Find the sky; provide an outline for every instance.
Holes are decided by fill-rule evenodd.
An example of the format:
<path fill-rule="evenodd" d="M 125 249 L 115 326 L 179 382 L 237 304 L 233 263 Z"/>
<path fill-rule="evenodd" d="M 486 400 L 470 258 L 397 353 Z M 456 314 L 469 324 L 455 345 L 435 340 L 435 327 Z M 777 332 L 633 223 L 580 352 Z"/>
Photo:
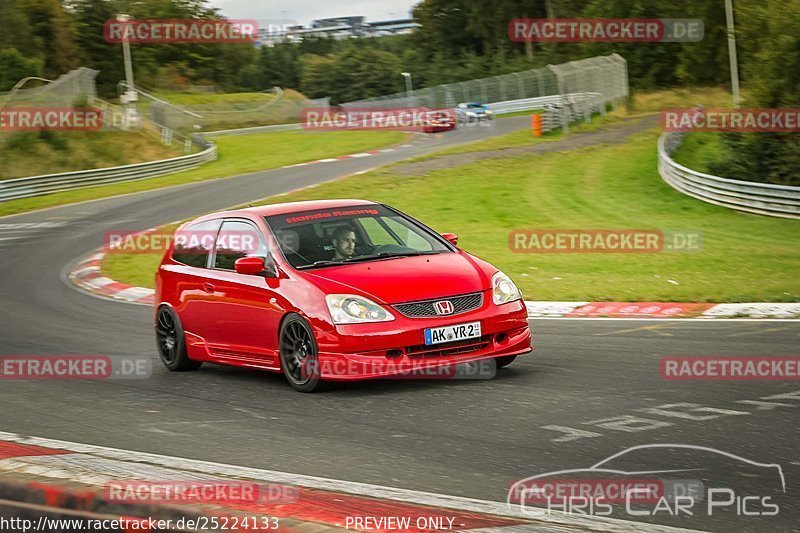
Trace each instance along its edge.
<path fill-rule="evenodd" d="M 209 0 L 209 4 L 220 9 L 223 15 L 229 18 L 264 20 L 290 20 L 307 26 L 311 20 L 325 18 L 364 15 L 367 21 L 385 20 L 395 18 L 409 18 L 411 8 L 421 0 L 304 0 Z"/>

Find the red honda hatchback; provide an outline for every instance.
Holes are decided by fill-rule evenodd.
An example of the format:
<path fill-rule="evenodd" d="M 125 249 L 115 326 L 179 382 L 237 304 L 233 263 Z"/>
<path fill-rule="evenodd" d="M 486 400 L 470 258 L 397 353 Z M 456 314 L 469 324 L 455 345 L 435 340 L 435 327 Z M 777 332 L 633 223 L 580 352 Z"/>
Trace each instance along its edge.
<path fill-rule="evenodd" d="M 457 236 L 437 233 L 416 220 L 388 206 L 361 200 L 331 200 L 279 204 L 206 215 L 179 227 L 156 275 L 156 333 L 161 360 L 171 370 L 194 370 L 204 362 L 282 371 L 293 388 L 305 392 L 315 390 L 324 381 L 358 380 L 453 368 L 457 364 L 494 359 L 497 368 L 510 364 L 517 355 L 531 351 L 531 337 L 523 298 L 510 278 L 488 263 L 457 248 Z"/>

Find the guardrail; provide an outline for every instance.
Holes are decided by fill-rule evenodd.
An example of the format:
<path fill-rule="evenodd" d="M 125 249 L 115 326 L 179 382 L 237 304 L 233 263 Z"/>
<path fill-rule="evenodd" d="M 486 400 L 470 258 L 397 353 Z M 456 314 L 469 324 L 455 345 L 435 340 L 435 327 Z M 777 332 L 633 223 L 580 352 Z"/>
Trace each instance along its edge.
<path fill-rule="evenodd" d="M 677 190 L 687 195 L 703 201 L 741 211 L 771 216 L 789 218 L 800 218 L 800 187 L 786 186 L 729 179 L 698 172 L 681 165 L 672 160 L 671 155 L 680 144 L 684 134 L 673 132 L 662 134 L 658 141 L 658 170 L 663 180 Z"/>
<path fill-rule="evenodd" d="M 574 93 L 563 95 L 558 94 L 531 98 L 507 101 L 488 104 L 495 113 L 499 114 L 540 109 L 544 109 L 550 106 L 555 106 L 576 104 L 603 97 L 600 93 Z"/>
<path fill-rule="evenodd" d="M 214 161 L 217 157 L 217 145 L 196 136 L 195 140 L 203 149 L 198 153 L 157 161 L 114 167 L 12 179 L 0 181 L 0 202 L 26 198 L 94 186 L 126 181 L 132 181 L 160 176 L 197 167 L 208 162 Z"/>
<path fill-rule="evenodd" d="M 582 119 L 588 123 L 593 115 L 597 113 L 605 114 L 607 98 L 602 94 L 594 92 L 585 92 L 560 95 L 551 95 L 533 98 L 501 102 L 490 104 L 491 109 L 500 114 L 541 109 L 545 110 L 542 127 L 543 131 L 550 131 L 560 127 L 568 134 L 570 123 Z"/>

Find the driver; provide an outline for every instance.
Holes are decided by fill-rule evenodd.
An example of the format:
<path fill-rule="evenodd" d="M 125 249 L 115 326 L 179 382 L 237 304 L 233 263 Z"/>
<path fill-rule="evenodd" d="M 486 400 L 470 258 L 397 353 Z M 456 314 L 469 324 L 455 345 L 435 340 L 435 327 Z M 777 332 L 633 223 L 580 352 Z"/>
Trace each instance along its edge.
<path fill-rule="evenodd" d="M 354 230 L 348 226 L 340 226 L 333 234 L 332 242 L 335 250 L 333 260 L 340 260 L 349 258 L 353 256 L 355 251 L 356 237 Z"/>

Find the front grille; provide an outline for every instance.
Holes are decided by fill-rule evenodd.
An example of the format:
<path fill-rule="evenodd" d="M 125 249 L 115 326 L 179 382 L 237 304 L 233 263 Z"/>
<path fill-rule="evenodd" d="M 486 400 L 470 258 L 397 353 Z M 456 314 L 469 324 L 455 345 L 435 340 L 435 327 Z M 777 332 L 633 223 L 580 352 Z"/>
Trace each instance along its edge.
<path fill-rule="evenodd" d="M 416 318 L 459 315 L 479 308 L 483 305 L 483 293 L 479 292 L 466 295 L 453 297 L 397 304 L 392 307 L 405 316 L 411 318 Z M 435 302 L 447 300 L 452 303 L 454 311 L 448 315 L 438 315 L 435 310 L 434 306 Z"/>
<path fill-rule="evenodd" d="M 428 357 L 456 355 L 478 351 L 487 348 L 491 342 L 491 335 L 485 335 L 479 338 L 457 341 L 435 345 L 423 345 L 411 346 L 406 348 L 406 353 L 409 358 Z"/>

